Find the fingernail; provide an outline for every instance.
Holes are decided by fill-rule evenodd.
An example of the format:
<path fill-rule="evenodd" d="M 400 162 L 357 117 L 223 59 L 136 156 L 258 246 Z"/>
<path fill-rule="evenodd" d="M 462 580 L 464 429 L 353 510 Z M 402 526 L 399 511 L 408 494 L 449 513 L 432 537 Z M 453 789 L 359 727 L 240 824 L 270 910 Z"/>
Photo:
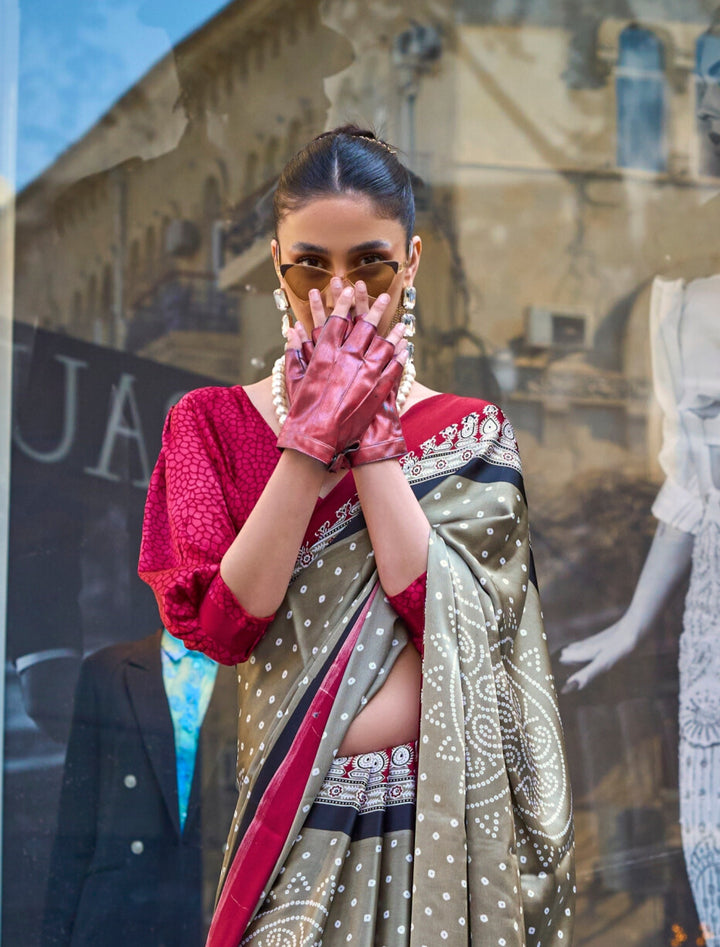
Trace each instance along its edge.
<path fill-rule="evenodd" d="M 354 291 L 353 289 L 354 288 L 349 286 L 344 288 L 342 295 L 346 297 L 351 297 Z"/>
<path fill-rule="evenodd" d="M 390 299 L 390 295 L 387 293 L 383 293 L 378 296 L 376 301 L 384 305 L 388 303 Z"/>
<path fill-rule="evenodd" d="M 316 289 L 311 289 L 309 292 L 309 299 L 315 301 L 320 299 L 320 291 Z"/>
<path fill-rule="evenodd" d="M 343 281 L 338 277 L 333 277 L 331 281 L 331 285 L 334 289 L 339 290 L 343 285 Z"/>

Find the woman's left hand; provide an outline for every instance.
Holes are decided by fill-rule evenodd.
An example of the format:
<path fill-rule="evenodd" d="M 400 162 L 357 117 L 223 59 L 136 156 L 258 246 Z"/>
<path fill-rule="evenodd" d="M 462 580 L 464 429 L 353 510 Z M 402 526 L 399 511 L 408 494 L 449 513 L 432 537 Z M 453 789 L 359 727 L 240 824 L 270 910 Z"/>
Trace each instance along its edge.
<path fill-rule="evenodd" d="M 407 451 L 397 409 L 397 395 L 401 376 L 398 376 L 360 440 L 358 447 L 343 458 L 339 466 L 355 466 L 401 456 Z M 303 379 L 320 334 L 328 317 L 319 293 L 312 293 L 310 301 L 314 325 L 312 336 L 308 336 L 303 324 L 298 322 L 291 328 L 288 337 L 286 364 L 286 387 L 290 405 Z M 355 286 L 354 295 L 355 319 L 362 319 L 376 326 L 384 313 L 385 307 L 378 307 L 377 302 L 371 307 L 365 284 L 360 280 Z M 393 347 L 397 360 L 404 366 L 407 356 L 407 343 L 404 339 L 404 326 L 400 323 L 391 330 L 386 339 Z M 337 305 L 343 289 L 343 281 L 335 277 L 331 284 L 333 311 Z"/>

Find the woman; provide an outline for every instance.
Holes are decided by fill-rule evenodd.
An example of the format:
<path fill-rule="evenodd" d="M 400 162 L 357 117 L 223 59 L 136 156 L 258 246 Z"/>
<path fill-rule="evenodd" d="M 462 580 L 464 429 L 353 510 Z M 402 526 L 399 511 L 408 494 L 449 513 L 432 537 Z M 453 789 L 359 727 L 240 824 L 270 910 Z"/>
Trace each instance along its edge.
<path fill-rule="evenodd" d="M 280 944 L 461 945 L 471 941 L 504 945 L 569 942 L 573 894 L 570 794 L 529 546 L 520 466 L 512 429 L 497 407 L 477 400 L 439 394 L 416 383 L 405 335 L 411 326 L 421 242 L 413 233 L 414 207 L 410 176 L 389 146 L 352 125 L 318 137 L 290 161 L 277 184 L 272 252 L 288 350 L 269 378 L 250 387 L 193 391 L 170 412 L 148 499 L 139 573 L 155 590 L 163 620 L 171 632 L 223 663 L 239 663 L 238 799 L 209 942 L 213 947 Z"/>

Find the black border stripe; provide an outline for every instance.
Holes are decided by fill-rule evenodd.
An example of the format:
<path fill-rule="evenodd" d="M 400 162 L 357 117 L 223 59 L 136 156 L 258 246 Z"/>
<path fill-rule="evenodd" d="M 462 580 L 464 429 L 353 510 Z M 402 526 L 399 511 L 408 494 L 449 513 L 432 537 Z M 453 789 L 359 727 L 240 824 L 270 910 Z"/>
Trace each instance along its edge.
<path fill-rule="evenodd" d="M 292 715 L 286 721 L 282 733 L 270 751 L 252 789 L 252 794 L 248 802 L 239 830 L 240 838 L 244 835 L 253 819 L 259 804 L 272 778 L 288 754 L 297 733 L 322 682 L 338 655 L 344 643 L 366 605 L 371 593 L 368 593 L 353 615 L 352 619 L 324 663 L 320 671 L 308 687 Z"/>
<path fill-rule="evenodd" d="M 406 803 L 386 806 L 386 808 L 361 814 L 351 805 L 338 805 L 316 802 L 311 809 L 303 827 L 343 833 L 354 841 L 367 838 L 380 838 L 385 834 L 415 828 L 416 803 Z"/>

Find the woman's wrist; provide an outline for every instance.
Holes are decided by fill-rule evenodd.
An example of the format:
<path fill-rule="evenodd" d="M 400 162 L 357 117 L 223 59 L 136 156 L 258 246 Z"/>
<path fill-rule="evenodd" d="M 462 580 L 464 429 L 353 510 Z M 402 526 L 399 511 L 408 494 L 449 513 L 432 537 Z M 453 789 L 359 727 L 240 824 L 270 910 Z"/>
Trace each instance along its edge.
<path fill-rule="evenodd" d="M 293 448 L 287 448 L 282 451 L 281 462 L 285 466 L 291 467 L 300 471 L 306 471 L 308 476 L 323 476 L 325 471 L 324 465 L 317 459 Z"/>

